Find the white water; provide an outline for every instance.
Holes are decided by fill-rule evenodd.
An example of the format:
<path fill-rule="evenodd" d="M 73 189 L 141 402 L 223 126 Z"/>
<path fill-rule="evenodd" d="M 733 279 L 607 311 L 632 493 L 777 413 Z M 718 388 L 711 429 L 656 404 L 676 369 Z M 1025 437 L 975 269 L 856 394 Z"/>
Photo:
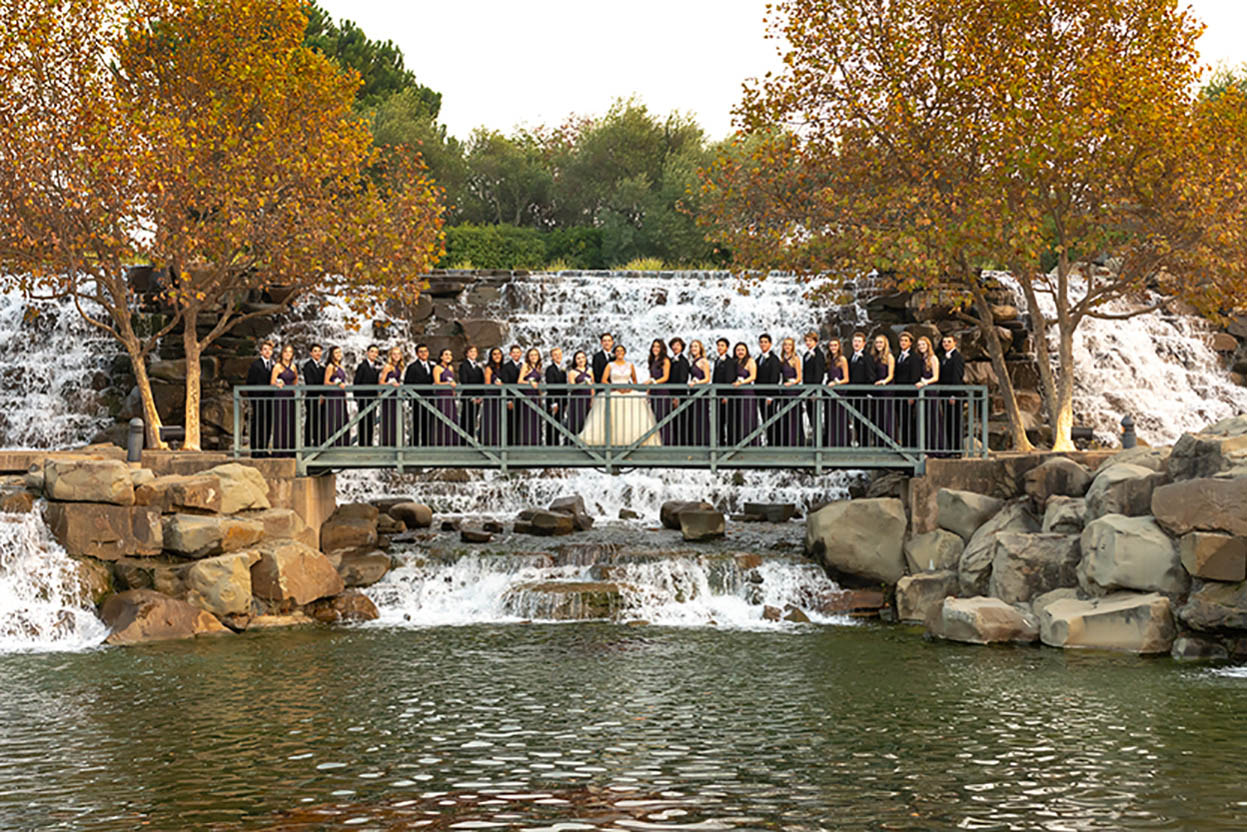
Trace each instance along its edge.
<path fill-rule="evenodd" d="M 0 514 L 0 653 L 81 650 L 102 643 L 108 630 L 96 616 L 80 585 L 75 563 L 49 533 L 38 511 L 24 514 Z"/>

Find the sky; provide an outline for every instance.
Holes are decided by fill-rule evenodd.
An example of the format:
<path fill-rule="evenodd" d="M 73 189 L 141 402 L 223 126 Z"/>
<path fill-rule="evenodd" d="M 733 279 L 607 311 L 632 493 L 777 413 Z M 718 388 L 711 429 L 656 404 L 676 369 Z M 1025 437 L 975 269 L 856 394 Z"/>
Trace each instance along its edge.
<path fill-rule="evenodd" d="M 731 133 L 731 109 L 740 101 L 742 81 L 780 68 L 776 42 L 764 39 L 765 0 L 538 0 L 461 0 L 457 2 L 412 2 L 408 0 L 319 0 L 335 19 L 354 19 L 371 38 L 396 42 L 420 82 L 443 94 L 441 117 L 451 134 L 465 139 L 477 125 L 508 132 L 518 125 L 560 124 L 572 113 L 585 116 L 602 114 L 616 98 L 636 95 L 653 112 L 663 114 L 676 110 L 694 115 L 712 140 Z M 1247 0 L 1185 0 L 1208 26 L 1200 45 L 1206 63 L 1247 63 Z"/>

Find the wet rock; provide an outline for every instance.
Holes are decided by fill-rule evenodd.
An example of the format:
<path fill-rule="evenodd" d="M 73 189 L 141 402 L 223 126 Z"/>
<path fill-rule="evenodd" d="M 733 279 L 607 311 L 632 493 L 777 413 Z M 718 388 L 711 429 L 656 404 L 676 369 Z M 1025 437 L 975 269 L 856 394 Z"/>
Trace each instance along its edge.
<path fill-rule="evenodd" d="M 1079 535 L 1004 532 L 997 534 L 988 594 L 1010 603 L 1021 603 L 1055 589 L 1077 586 L 1078 580 L 1078 567 L 1081 560 Z"/>
<path fill-rule="evenodd" d="M 19 489 L 6 489 L 0 490 L 0 513 L 17 514 L 29 513 L 33 511 L 35 502 L 35 495 L 24 488 Z"/>
<path fill-rule="evenodd" d="M 460 539 L 462 542 L 475 543 L 490 543 L 493 539 L 493 534 L 482 529 L 465 526 L 460 527 Z"/>
<path fill-rule="evenodd" d="M 1071 534 L 1081 534 L 1085 526 L 1087 509 L 1085 498 L 1080 498 L 1061 496 L 1052 496 L 1048 501 L 1043 516 L 1042 531 L 1046 533 Z"/>
<path fill-rule="evenodd" d="M 508 591 L 503 598 L 504 606 L 514 614 L 527 618 L 547 620 L 581 620 L 614 618 L 623 608 L 624 601 L 620 585 L 612 582 L 565 581 L 551 581 L 519 585 Z"/>
<path fill-rule="evenodd" d="M 946 597 L 955 596 L 958 590 L 959 580 L 957 573 L 953 570 L 944 570 L 905 576 L 898 581 L 896 591 L 896 602 L 898 619 L 907 622 L 924 622 L 933 608 L 941 604 Z"/>
<path fill-rule="evenodd" d="M 443 521 L 440 526 L 440 530 L 443 532 L 452 532 L 457 531 L 460 527 L 460 519 L 449 519 Z"/>
<path fill-rule="evenodd" d="M 593 518 L 588 514 L 582 497 L 577 496 L 557 498 L 550 505 L 547 510 L 551 512 L 566 514 L 572 517 L 576 529 L 580 531 L 587 531 L 593 527 Z"/>
<path fill-rule="evenodd" d="M 65 503 L 49 502 L 44 509 L 44 520 L 53 536 L 70 555 L 94 557 L 109 561 L 131 555 L 158 555 L 163 548 L 163 530 L 159 512 L 144 507 L 122 506 L 94 503 Z"/>
<path fill-rule="evenodd" d="M 401 521 L 408 529 L 427 528 L 432 525 L 433 513 L 429 506 L 412 501 L 407 501 L 396 505 L 390 508 L 388 513 L 393 517 Z"/>
<path fill-rule="evenodd" d="M 1027 472 L 1024 476 L 1024 492 L 1031 497 L 1035 511 L 1042 511 L 1052 496 L 1073 497 L 1083 497 L 1087 492 L 1093 480 L 1091 473 L 1081 465 L 1065 457 L 1053 457 Z"/>
<path fill-rule="evenodd" d="M 1183 566 L 1190 575 L 1208 580 L 1238 582 L 1247 579 L 1247 539 L 1209 532 L 1188 532 L 1179 541 L 1179 555 Z"/>
<path fill-rule="evenodd" d="M 782 610 L 777 607 L 769 605 L 765 605 L 762 614 L 762 619 L 765 620 L 776 622 L 780 621 L 782 617 Z"/>
<path fill-rule="evenodd" d="M 640 520 L 641 515 L 637 512 L 627 508 L 620 508 L 618 515 L 618 520 Z"/>
<path fill-rule="evenodd" d="M 391 557 L 383 551 L 376 550 L 369 552 L 351 552 L 343 554 L 336 559 L 330 555 L 330 561 L 334 564 L 346 587 L 366 587 L 376 583 L 390 570 L 392 563 Z"/>
<path fill-rule="evenodd" d="M 854 617 L 876 617 L 887 602 L 884 594 L 877 590 L 856 589 L 858 590 L 843 590 L 831 593 L 819 599 L 819 612 L 828 615 L 848 615 Z"/>
<path fill-rule="evenodd" d="M 1229 659 L 1229 653 L 1225 646 L 1206 638 L 1188 634 L 1177 637 L 1174 641 L 1170 653 L 1175 660 L 1184 661 L 1215 661 Z"/>
<path fill-rule="evenodd" d="M 1004 504 L 1001 499 L 971 492 L 948 489 L 941 489 L 937 494 L 937 514 L 936 521 L 939 528 L 958 534 L 963 540 L 968 542 L 979 528 L 990 519 L 998 514 Z"/>
<path fill-rule="evenodd" d="M 125 463 L 117 460 L 95 459 L 48 459 L 44 466 L 44 492 L 49 499 L 59 501 L 106 503 L 124 506 L 134 505 L 134 489 L 129 466 Z"/>
<path fill-rule="evenodd" d="M 747 520 L 780 523 L 789 521 L 797 515 L 797 508 L 795 504 L 789 503 L 744 503 L 744 514 Z"/>
<path fill-rule="evenodd" d="M 762 565 L 763 559 L 761 555 L 751 553 L 737 554 L 734 558 L 737 568 L 742 572 L 747 572 L 751 570 L 755 570 Z"/>
<path fill-rule="evenodd" d="M 380 616 L 374 602 L 358 590 L 348 590 L 338 595 L 316 601 L 306 607 L 307 614 L 317 621 L 324 623 L 343 623 L 375 620 Z"/>
<path fill-rule="evenodd" d="M 319 552 L 293 540 L 266 541 L 257 547 L 262 557 L 251 567 L 252 592 L 256 597 L 279 603 L 292 602 L 296 605 L 302 606 L 320 598 L 336 595 L 345 588 L 344 581 L 327 557 Z"/>
<path fill-rule="evenodd" d="M 253 617 L 249 623 L 247 629 L 254 630 L 308 626 L 316 623 L 315 619 L 300 610 L 286 613 L 269 613 Z"/>
<path fill-rule="evenodd" d="M 679 514 L 682 536 L 685 541 L 704 541 L 722 538 L 726 533 L 724 513 L 712 511 L 684 511 Z"/>
<path fill-rule="evenodd" d="M 1033 533 L 1039 531 L 1039 524 L 1031 512 L 1028 498 L 1020 498 L 1007 504 L 996 514 L 980 526 L 968 542 L 958 563 L 960 582 L 960 593 L 968 597 L 988 594 L 992 567 L 994 562 L 997 535 L 1008 532 Z"/>
<path fill-rule="evenodd" d="M 73 575 L 75 584 L 75 597 L 85 603 L 96 606 L 115 591 L 110 565 L 93 558 L 74 558 L 72 562 Z"/>
<path fill-rule="evenodd" d="M 193 605 L 219 616 L 249 614 L 251 605 L 252 593 L 250 568 L 260 557 L 256 551 L 243 551 L 199 560 L 184 570 L 183 577 L 187 590 L 186 600 Z"/>
<path fill-rule="evenodd" d="M 325 521 L 320 530 L 320 549 L 325 552 L 332 552 L 375 548 L 378 541 L 377 521 L 379 512 L 375 506 L 361 503 L 338 506 L 328 520 Z"/>
<path fill-rule="evenodd" d="M 787 604 L 784 609 L 783 620 L 792 623 L 812 623 L 807 614 L 800 608 L 790 604 Z"/>
<path fill-rule="evenodd" d="M 841 575 L 862 581 L 894 584 L 903 576 L 905 568 L 903 546 L 907 525 L 907 518 L 900 499 L 885 498 L 833 502 L 806 516 L 805 551 L 820 562 L 833 579 Z"/>
<path fill-rule="evenodd" d="M 187 589 L 183 576 L 187 566 L 186 562 L 179 559 L 156 557 L 143 557 L 141 558 L 122 558 L 111 563 L 115 587 L 119 591 L 134 589 L 151 589 L 171 597 L 185 599 Z"/>
<path fill-rule="evenodd" d="M 222 492 L 220 511 L 225 514 L 233 514 L 248 509 L 267 509 L 272 507 L 268 499 L 269 486 L 267 481 L 258 469 L 237 463 L 228 463 L 206 470 L 204 474 L 215 475 L 220 482 Z"/>
<path fill-rule="evenodd" d="M 1247 630 L 1247 582 L 1231 583 L 1195 580 L 1193 589 L 1186 602 L 1178 611 L 1179 620 L 1186 626 L 1194 630 L 1205 632 Z"/>
<path fill-rule="evenodd" d="M 217 513 L 222 509 L 222 486 L 219 478 L 213 475 L 202 474 L 190 476 L 178 476 L 174 475 L 155 478 L 135 489 L 135 504 L 151 507 L 164 514 L 189 510 Z"/>
<path fill-rule="evenodd" d="M 1198 434 L 1184 433 L 1174 445 L 1166 464 L 1169 478 L 1174 481 L 1212 477 L 1219 473 L 1230 469 L 1247 460 L 1247 433 L 1231 433 L 1236 429 L 1233 422 L 1219 423 L 1226 426 L 1215 433 L 1211 430 Z"/>
<path fill-rule="evenodd" d="M 863 496 L 867 498 L 896 497 L 901 498 L 907 493 L 910 475 L 899 471 L 888 471 L 886 472 L 877 472 L 871 478 L 867 485 Z"/>
<path fill-rule="evenodd" d="M 660 524 L 665 528 L 678 531 L 680 529 L 679 514 L 684 511 L 711 511 L 715 508 L 709 503 L 702 501 L 666 501 L 660 508 Z"/>
<path fill-rule="evenodd" d="M 1040 636 L 1043 643 L 1054 647 L 1107 649 L 1143 654 L 1169 653 L 1176 635 L 1169 598 L 1158 593 L 1116 593 L 1104 597 L 1087 600 L 1069 599 L 1057 600 L 1045 606 L 1040 616 Z"/>
<path fill-rule="evenodd" d="M 1086 519 L 1090 521 L 1109 514 L 1117 514 L 1130 517 L 1150 514 L 1153 490 L 1164 482 L 1165 475 L 1140 466 L 1127 464 L 1116 464 L 1102 470 L 1097 474 L 1086 495 L 1087 507 Z"/>
<path fill-rule="evenodd" d="M 376 528 L 378 535 L 390 536 L 400 534 L 407 530 L 404 523 L 386 512 L 382 512 L 378 515 Z"/>
<path fill-rule="evenodd" d="M 570 534 L 576 529 L 573 518 L 568 514 L 531 509 L 527 509 L 518 515 L 514 525 L 515 532 L 520 533 L 544 536 L 550 536 Z"/>
<path fill-rule="evenodd" d="M 911 574 L 933 571 L 956 570 L 961 555 L 966 544 L 958 534 L 944 529 L 938 529 L 935 531 L 911 537 L 904 543 L 904 552 L 908 569 Z"/>
<path fill-rule="evenodd" d="M 1156 489 L 1151 504 L 1152 512 L 1160 524 L 1177 536 L 1193 531 L 1220 531 L 1247 537 L 1247 478 L 1229 479 L 1201 478 L 1172 483 Z"/>
<path fill-rule="evenodd" d="M 241 551 L 260 541 L 264 533 L 264 525 L 258 521 L 218 515 L 173 514 L 163 518 L 163 535 L 164 549 L 187 558 L 201 558 L 213 555 Z"/>
<path fill-rule="evenodd" d="M 481 526 L 482 531 L 492 534 L 499 534 L 505 531 L 503 524 L 496 521 L 489 520 L 482 523 Z"/>
<path fill-rule="evenodd" d="M 1186 592 L 1189 580 L 1173 540 L 1149 517 L 1127 517 L 1111 514 L 1090 522 L 1081 536 L 1082 560 L 1079 567 L 1079 582 L 1084 591 L 1095 594 L 1121 589 L 1177 595 Z"/>
<path fill-rule="evenodd" d="M 26 488 L 35 494 L 40 495 L 44 495 L 46 481 L 43 466 L 37 463 L 31 465 L 30 468 L 24 476 L 23 481 Z"/>
<path fill-rule="evenodd" d="M 105 641 L 112 645 L 130 645 L 148 642 L 187 638 L 200 635 L 224 633 L 230 632 L 215 616 L 184 601 L 167 596 L 153 590 L 137 589 L 119 593 L 109 597 L 101 607 L 100 617 L 112 632 Z"/>
<path fill-rule="evenodd" d="M 1030 643 L 1038 639 L 1038 626 L 1035 617 L 999 599 L 981 597 L 947 598 L 939 605 L 932 608 L 926 620 L 927 632 L 934 637 L 947 640 L 980 645 L 1009 642 Z"/>

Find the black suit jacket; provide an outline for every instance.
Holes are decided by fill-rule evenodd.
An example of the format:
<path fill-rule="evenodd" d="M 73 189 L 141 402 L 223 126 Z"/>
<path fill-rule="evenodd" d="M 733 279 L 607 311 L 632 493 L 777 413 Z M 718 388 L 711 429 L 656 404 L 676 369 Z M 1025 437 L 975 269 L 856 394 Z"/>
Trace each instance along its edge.
<path fill-rule="evenodd" d="M 565 384 L 567 381 L 567 374 L 565 370 L 557 365 L 551 364 L 545 368 L 544 376 L 546 383 L 555 384 Z"/>
<path fill-rule="evenodd" d="M 591 365 L 595 383 L 601 383 L 602 377 L 607 365 L 614 359 L 603 350 L 599 350 L 591 356 Z"/>
<path fill-rule="evenodd" d="M 863 352 L 860 356 L 853 354 L 849 355 L 849 383 L 854 384 L 874 384 L 878 377 L 876 364 L 872 357 Z"/>
<path fill-rule="evenodd" d="M 299 366 L 300 380 L 304 385 L 324 385 L 325 364 L 318 365 L 311 359 L 309 359 Z"/>
<path fill-rule="evenodd" d="M 668 384 L 682 387 L 687 386 L 690 374 L 690 367 L 687 356 L 682 354 L 671 360 L 671 365 Z"/>
<path fill-rule="evenodd" d="M 269 385 L 271 378 L 271 368 L 266 368 L 264 358 L 258 358 L 250 365 L 246 378 L 246 385 L 250 386 Z"/>
<path fill-rule="evenodd" d="M 811 385 L 822 384 L 825 380 L 827 369 L 827 362 L 822 348 L 817 348 L 813 351 L 805 355 L 802 360 L 802 374 L 803 384 Z"/>
<path fill-rule="evenodd" d="M 478 363 L 475 366 L 465 359 L 460 365 L 458 369 L 458 381 L 463 384 L 474 385 L 484 384 L 484 367 Z"/>
<path fill-rule="evenodd" d="M 431 386 L 433 382 L 432 373 L 433 365 L 431 361 L 427 370 L 418 360 L 408 365 L 403 378 L 404 385 Z"/>
<path fill-rule="evenodd" d="M 737 366 L 735 360 L 728 355 L 715 361 L 712 370 L 712 382 L 715 384 L 731 384 L 736 381 Z"/>
<path fill-rule="evenodd" d="M 939 385 L 964 385 L 964 374 L 965 364 L 964 359 L 959 350 L 954 350 L 950 353 L 945 354 L 939 357 L 940 369 Z"/>
<path fill-rule="evenodd" d="M 900 385 L 912 385 L 921 380 L 923 367 L 921 357 L 916 350 L 910 350 L 909 354 L 903 358 L 898 354 L 894 371 L 893 383 Z"/>
<path fill-rule="evenodd" d="M 761 385 L 778 385 L 781 381 L 781 363 L 777 354 L 773 351 L 765 358 L 760 353 L 755 360 L 757 365 L 757 375 L 756 384 Z"/>
<path fill-rule="evenodd" d="M 357 367 L 352 381 L 353 385 L 375 385 L 379 384 L 380 369 L 375 366 L 369 361 L 365 359 Z"/>
<path fill-rule="evenodd" d="M 518 383 L 521 371 L 519 365 L 512 362 L 508 359 L 503 361 L 499 374 L 501 379 L 504 384 L 514 384 Z"/>

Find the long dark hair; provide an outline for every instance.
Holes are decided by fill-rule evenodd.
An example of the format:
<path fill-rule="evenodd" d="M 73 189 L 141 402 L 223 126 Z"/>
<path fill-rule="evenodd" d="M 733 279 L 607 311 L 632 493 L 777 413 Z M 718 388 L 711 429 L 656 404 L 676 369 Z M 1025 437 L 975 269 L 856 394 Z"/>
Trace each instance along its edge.
<path fill-rule="evenodd" d="M 500 369 L 504 356 L 503 349 L 497 346 L 490 349 L 488 357 L 487 366 L 491 368 L 495 373 Z M 496 361 L 494 357 L 496 353 L 498 357 Z"/>
<path fill-rule="evenodd" d="M 654 339 L 651 345 L 649 356 L 649 361 L 652 363 L 656 361 L 660 363 L 668 358 L 667 351 L 667 347 L 665 343 L 662 339 Z M 658 346 L 658 352 L 655 353 L 654 347 Z"/>

